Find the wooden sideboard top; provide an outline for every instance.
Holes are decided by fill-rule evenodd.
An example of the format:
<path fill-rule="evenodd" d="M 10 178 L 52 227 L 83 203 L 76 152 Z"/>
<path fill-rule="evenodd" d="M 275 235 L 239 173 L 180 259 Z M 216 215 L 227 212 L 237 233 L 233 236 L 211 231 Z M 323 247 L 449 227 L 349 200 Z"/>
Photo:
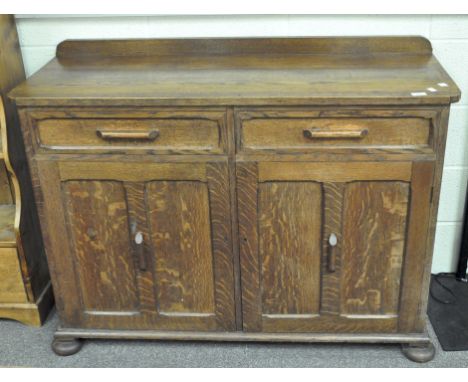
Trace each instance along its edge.
<path fill-rule="evenodd" d="M 42 106 L 169 105 L 360 105 L 401 105 L 448 104 L 459 100 L 461 92 L 433 55 L 430 41 L 421 37 L 331 37 L 321 38 L 232 38 L 133 40 L 112 40 L 64 41 L 57 47 L 57 57 L 9 94 L 19 105 Z"/>

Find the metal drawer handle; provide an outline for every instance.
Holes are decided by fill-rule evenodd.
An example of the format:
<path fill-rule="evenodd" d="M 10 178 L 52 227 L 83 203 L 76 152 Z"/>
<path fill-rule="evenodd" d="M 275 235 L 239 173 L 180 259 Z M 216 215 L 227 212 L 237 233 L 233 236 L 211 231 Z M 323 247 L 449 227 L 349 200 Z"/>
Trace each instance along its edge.
<path fill-rule="evenodd" d="M 310 129 L 304 129 L 303 132 L 304 137 L 310 139 L 361 139 L 368 135 L 368 129 L 340 130 L 324 130 L 316 128 L 312 128 Z"/>
<path fill-rule="evenodd" d="M 129 131 L 117 130 L 119 131 L 113 130 L 107 130 L 99 129 L 95 131 L 99 138 L 106 140 L 141 140 L 152 141 L 159 137 L 159 130 L 135 130 Z"/>
<path fill-rule="evenodd" d="M 336 258 L 335 247 L 336 247 L 338 243 L 338 239 L 336 235 L 337 234 L 331 233 L 328 240 L 329 247 L 328 248 L 328 262 L 327 267 L 329 272 L 335 272 L 336 270 Z"/>

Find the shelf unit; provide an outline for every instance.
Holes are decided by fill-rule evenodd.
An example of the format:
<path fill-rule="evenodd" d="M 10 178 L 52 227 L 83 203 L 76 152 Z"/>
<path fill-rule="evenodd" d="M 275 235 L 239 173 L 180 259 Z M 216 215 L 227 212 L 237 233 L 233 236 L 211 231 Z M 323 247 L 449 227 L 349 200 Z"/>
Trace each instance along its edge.
<path fill-rule="evenodd" d="M 0 15 L 0 318 L 14 319 L 33 326 L 41 326 L 53 304 L 53 296 L 40 230 L 28 167 L 25 160 L 25 151 L 19 128 L 16 109 L 6 95 L 13 87 L 25 80 L 24 69 L 15 22 L 13 15 Z"/>

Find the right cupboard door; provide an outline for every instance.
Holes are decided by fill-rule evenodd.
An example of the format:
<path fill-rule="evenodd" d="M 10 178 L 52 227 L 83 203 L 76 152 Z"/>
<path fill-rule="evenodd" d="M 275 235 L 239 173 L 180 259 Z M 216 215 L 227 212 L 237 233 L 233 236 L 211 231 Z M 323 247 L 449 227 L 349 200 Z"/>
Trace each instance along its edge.
<path fill-rule="evenodd" d="M 419 301 L 426 257 L 426 236 L 428 227 L 434 162 L 241 162 L 237 164 L 238 205 L 244 330 L 270 332 L 416 332 L 420 330 L 422 314 L 419 310 Z"/>

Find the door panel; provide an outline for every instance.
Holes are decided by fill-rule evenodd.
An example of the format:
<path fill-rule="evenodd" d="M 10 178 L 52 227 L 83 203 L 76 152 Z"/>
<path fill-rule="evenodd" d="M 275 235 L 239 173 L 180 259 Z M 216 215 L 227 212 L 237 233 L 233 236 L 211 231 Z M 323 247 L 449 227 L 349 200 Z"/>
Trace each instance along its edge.
<path fill-rule="evenodd" d="M 43 161 L 37 164 L 42 179 L 52 179 L 44 195 L 43 212 L 47 226 L 57 227 L 46 231 L 48 254 L 57 268 L 52 271 L 60 272 L 61 288 L 69 300 L 58 304 L 64 325 L 101 329 L 221 330 L 235 330 L 234 280 L 232 249 L 229 182 L 227 162 L 201 163 L 123 163 L 119 166 L 114 162 L 59 161 Z M 137 244 L 137 235 L 143 240 L 141 245 Z"/>
<path fill-rule="evenodd" d="M 146 197 L 148 205 L 148 219 L 150 224 L 151 240 L 152 244 L 155 249 L 155 278 L 159 313 L 214 313 L 215 309 L 212 258 L 208 196 L 207 184 L 199 182 L 169 181 L 148 182 L 146 190 Z"/>
<path fill-rule="evenodd" d="M 320 269 L 321 206 L 322 192 L 320 183 L 308 182 L 267 182 L 259 185 L 258 193 L 259 205 L 259 253 L 261 265 L 261 281 L 263 312 L 267 314 L 305 314 L 318 313 L 320 301 Z"/>
<path fill-rule="evenodd" d="M 239 162 L 237 168 L 238 206 L 244 330 L 272 332 L 386 332 L 409 331 L 416 326 L 408 318 L 416 316 L 414 303 L 421 286 L 411 281 L 414 276 L 405 269 L 417 269 L 418 264 L 423 264 L 425 250 L 416 244 L 424 239 L 428 228 L 428 216 L 434 162 L 375 162 L 331 162 L 327 163 L 287 162 Z"/>
<path fill-rule="evenodd" d="M 76 268 L 82 294 L 84 309 L 90 313 L 109 311 L 119 312 L 134 311 L 138 309 L 138 295 L 135 279 L 135 270 L 129 238 L 127 208 L 123 183 L 115 181 L 84 181 L 69 181 L 63 182 L 62 187 L 64 191 L 65 211 L 71 238 L 71 249 L 76 262 Z"/>
<path fill-rule="evenodd" d="M 404 182 L 353 182 L 346 185 L 344 196 L 342 247 L 342 278 L 341 313 L 347 315 L 378 315 L 397 314 L 402 265 L 403 259 L 409 201 L 409 184 Z"/>

